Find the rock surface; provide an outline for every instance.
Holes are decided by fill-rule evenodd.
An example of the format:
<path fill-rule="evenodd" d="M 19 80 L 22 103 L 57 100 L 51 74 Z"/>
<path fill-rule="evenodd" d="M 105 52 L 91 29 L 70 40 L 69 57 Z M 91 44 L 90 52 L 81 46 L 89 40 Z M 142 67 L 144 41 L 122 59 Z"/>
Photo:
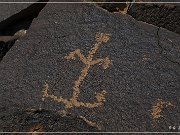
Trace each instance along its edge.
<path fill-rule="evenodd" d="M 145 4 L 133 4 L 133 5 L 130 9 L 128 13 L 129 14 L 137 20 L 145 22 L 161 27 L 165 28 L 169 30 L 177 33 L 180 34 L 180 4 L 165 4 L 167 3 L 161 4 L 150 3 L 152 4 L 143 3 Z"/>
<path fill-rule="evenodd" d="M 179 48 L 180 36 L 172 32 L 154 26 L 139 22 L 127 15 L 112 14 L 93 5 L 85 4 L 47 4 L 36 19 L 33 22 L 25 38 L 16 43 L 2 60 L 0 64 L 0 86 L 1 90 L 0 101 L 0 113 L 1 117 L 0 122 L 0 128 L 8 121 L 3 121 L 2 118 L 19 109 L 41 109 L 58 111 L 60 110 L 78 116 L 82 116 L 98 125 L 102 131 L 116 132 L 121 131 L 170 131 L 169 126 L 179 125 L 180 117 L 180 97 L 180 66 L 179 62 L 180 58 Z M 5 131 L 11 131 L 7 127 Z M 4 111 L 9 113 L 3 113 Z"/>
<path fill-rule="evenodd" d="M 32 4 L 32 3 L 17 4 L 17 3 L 16 4 L 12 3 L 14 4 L 10 3 L 1 3 L 0 5 L 1 11 L 0 16 L 1 14 L 0 18 L 0 22 L 5 20 L 7 19 L 13 15 L 20 12 L 22 10 L 26 8 Z M 10 2 L 16 2 L 16 1 L 21 2 L 25 2 L 30 0 L 15 0 L 11 1 L 13 0 L 9 1 Z M 8 2 L 7 0 L 1 0 L 0 2 Z M 38 0 L 32 0 L 32 2 L 36 2 Z"/>
<path fill-rule="evenodd" d="M 97 3 L 96 4 L 96 5 L 102 7 L 104 9 L 109 11 L 110 12 L 118 12 L 122 14 L 126 14 L 128 9 L 128 6 L 129 8 L 131 4 L 129 3 L 125 3 L 128 2 L 132 2 L 132 0 L 111 0 L 113 1 L 105 0 L 90 0 Z M 111 3 L 106 3 L 107 2 L 113 2 Z M 117 3 L 117 2 L 121 2 L 122 3 Z M 103 3 L 104 1 L 105 3 Z M 100 2 L 102 3 L 99 3 Z"/>
<path fill-rule="evenodd" d="M 97 5 L 110 12 L 112 12 L 126 13 L 130 15 L 137 20 L 149 23 L 159 27 L 165 28 L 169 30 L 177 33 L 180 34 L 180 3 L 166 3 L 169 2 L 179 2 L 179 0 L 171 0 L 173 1 L 165 0 L 158 1 L 156 0 L 137 0 L 134 2 L 152 2 L 150 3 L 131 3 L 126 4 L 125 2 L 128 1 L 128 2 L 133 0 L 112 0 L 112 2 L 123 2 L 125 3 L 98 3 Z M 100 0 L 102 2 L 109 2 L 109 0 Z M 99 2 L 99 0 L 91 0 L 92 1 Z M 154 2 L 165 2 L 163 3 L 152 3 Z"/>
<path fill-rule="evenodd" d="M 0 3 L 0 10 L 1 8 L 0 17 L 0 36 L 14 36 L 14 35 L 17 31 L 24 30 L 22 29 L 26 30 L 30 27 L 32 20 L 37 17 L 39 13 L 46 4 L 47 3 L 39 4 L 35 3 L 33 4 L 33 2 L 37 2 L 37 0 L 33 0 L 35 1 L 31 1 L 32 3 Z M 4 43 L 1 37 L 0 38 L 0 62 L 3 57 L 9 50 L 14 44 L 16 40 L 12 40 L 8 42 Z M 11 1 L 13 0 L 6 1 L 2 0 L 1 2 L 28 2 L 28 0 L 18 1 L 17 0 Z M 43 1 L 45 2 L 48 0 L 39 0 L 39 2 Z"/>
<path fill-rule="evenodd" d="M 34 8 L 34 4 L 30 3 L 25 3 L 21 4 L 21 3 L 20 4 L 16 3 L 1 3 L 0 6 L 1 11 L 0 14 L 0 35 L 5 34 L 4 29 L 6 29 L 6 28 L 11 26 L 19 22 L 19 21 L 22 22 L 27 21 L 27 25 L 28 23 L 27 19 L 28 21 L 29 16 L 33 16 L 33 12 L 37 10 L 37 8 Z M 16 0 L 12 1 L 13 0 L 9 1 L 9 2 L 26 2 L 29 0 Z M 7 0 L 1 0 L 1 2 L 8 2 Z M 33 0 L 30 2 L 36 2 L 39 0 Z M 19 27 L 21 27 L 20 25 Z"/>
<path fill-rule="evenodd" d="M 1 128 L 1 133 L 3 129 L 3 131 L 16 132 L 46 132 L 51 131 L 51 132 L 55 131 L 62 132 L 77 132 L 84 131 L 86 132 L 91 131 L 98 132 L 98 130 L 97 128 L 87 124 L 86 121 L 83 120 L 83 118 L 71 115 L 67 115 L 63 116 L 59 114 L 56 112 L 44 110 L 17 110 L 17 111 L 7 115 L 7 113 L 2 119 L 4 122 L 2 127 Z M 1 114 L 2 116 L 2 111 Z"/>

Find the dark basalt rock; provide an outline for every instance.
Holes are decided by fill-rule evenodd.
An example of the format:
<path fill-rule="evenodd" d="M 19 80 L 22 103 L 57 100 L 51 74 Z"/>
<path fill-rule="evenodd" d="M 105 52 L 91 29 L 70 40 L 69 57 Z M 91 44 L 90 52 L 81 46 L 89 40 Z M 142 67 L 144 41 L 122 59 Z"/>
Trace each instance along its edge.
<path fill-rule="evenodd" d="M 96 5 L 110 12 L 116 13 L 114 12 L 119 12 L 119 13 L 125 10 L 127 10 L 127 14 L 131 15 L 133 17 L 137 20 L 149 23 L 150 24 L 152 24 L 156 26 L 165 28 L 169 30 L 177 33 L 180 34 L 180 4 L 178 3 L 172 3 L 170 4 L 165 2 L 170 2 L 169 0 L 163 0 L 159 1 L 159 2 L 163 2 L 165 3 L 152 3 L 154 2 L 158 2 L 157 0 L 136 0 L 135 2 L 153 2 L 151 3 L 132 3 L 134 2 L 132 0 L 113 0 L 110 2 L 123 2 L 125 3 L 97 3 Z M 97 2 L 109 2 L 109 0 L 92 0 L 90 1 Z M 172 2 L 179 2 L 179 0 L 173 0 Z M 131 4 L 129 3 L 128 4 L 125 2 L 132 2 Z"/>
<path fill-rule="evenodd" d="M 33 4 L 31 3 L 25 3 L 21 4 L 13 3 L 1 3 L 0 6 L 1 11 L 0 16 L 0 22 L 4 21 L 15 14 L 16 14 L 23 10 L 24 9 L 25 9 L 31 5 Z M 16 1 L 21 2 L 26 2 L 29 0 L 24 1 L 26 0 L 12 0 L 14 1 L 10 0 L 12 1 L 5 0 L 1 0 L 1 2 L 18 2 Z M 32 2 L 36 2 L 38 0 L 32 0 Z"/>
<path fill-rule="evenodd" d="M 1 128 L 1 132 L 5 131 L 14 132 L 49 132 L 47 131 L 56 132 L 78 132 L 83 131 L 87 132 L 90 131 L 97 132 L 99 131 L 97 128 L 87 124 L 83 119 L 77 116 L 72 115 L 68 114 L 63 116 L 57 113 L 57 112 L 46 110 L 16 110 L 15 112 L 9 113 L 0 119 L 4 121 L 4 122 Z"/>
<path fill-rule="evenodd" d="M 36 19 L 32 23 L 27 33 L 26 37 L 17 42 L 5 56 L 0 64 L 0 88 L 1 92 L 0 97 L 0 113 L 1 117 L 0 122 L 0 128 L 9 121 L 1 119 L 8 116 L 10 112 L 17 111 L 19 108 L 24 110 L 28 108 L 59 111 L 65 108 L 72 114 L 78 116 L 83 116 L 87 119 L 96 123 L 101 127 L 101 131 L 118 132 L 129 131 L 171 131 L 168 126 L 179 125 L 180 117 L 179 97 L 180 79 L 179 48 L 180 36 L 174 33 L 158 27 L 137 21 L 128 15 L 113 14 L 95 6 L 90 4 L 47 4 Z M 103 59 L 104 61 L 95 65 L 91 65 L 89 69 L 84 64 L 89 52 L 93 48 L 95 41 L 95 37 L 97 32 L 109 34 L 109 40 L 106 36 L 103 40 L 108 42 L 102 44 L 93 50 L 97 49 L 92 60 Z M 61 97 L 68 100 L 72 97 L 73 89 L 78 89 L 74 85 L 78 83 L 80 92 L 78 96 L 78 102 L 59 103 L 47 96 L 45 90 L 49 85 L 48 94 L 56 95 L 52 98 Z M 92 107 L 82 104 L 88 102 L 92 103 L 97 102 L 103 103 L 96 107 Z M 75 49 L 80 49 L 74 57 L 70 57 Z M 84 67 L 88 71 L 88 75 L 83 71 Z M 5 106 L 8 111 L 2 113 Z M 85 58 L 77 58 L 83 55 Z M 80 81 L 76 81 L 80 78 L 84 78 Z M 11 131 L 7 127 L 5 131 Z M 104 89 L 107 93 L 103 92 Z"/>
<path fill-rule="evenodd" d="M 128 13 L 129 14 L 137 20 L 149 23 L 150 24 L 156 25 L 156 26 L 165 28 L 169 30 L 177 33 L 180 34 L 180 4 L 165 4 L 167 3 L 161 4 L 150 3 L 152 4 L 143 3 L 145 4 L 133 4 Z"/>
<path fill-rule="evenodd" d="M 0 6 L 1 11 L 0 16 L 0 35 L 9 35 L 7 36 L 14 35 L 18 30 L 23 29 L 28 29 L 33 19 L 33 18 L 37 17 L 38 14 L 46 4 L 45 3 L 41 4 L 35 3 L 34 4 L 30 3 L 1 3 Z M 29 1 L 19 0 L 15 0 L 11 2 L 27 2 Z M 39 1 L 39 2 L 43 1 L 45 2 L 49 0 L 39 0 Z M 33 1 L 30 2 L 37 2 L 38 0 L 33 0 Z M 5 0 L 4 0 L 0 2 L 9 2 Z"/>
<path fill-rule="evenodd" d="M 47 3 L 40 3 L 42 4 L 37 3 L 31 4 L 33 3 L 1 3 L 0 6 L 1 11 L 0 14 L 0 36 L 14 36 L 14 34 L 18 31 L 23 29 L 25 30 L 29 29 L 30 26 L 33 19 L 37 17 L 39 13 L 46 4 Z M 14 44 L 16 40 L 11 40 L 8 42 L 3 42 L 0 37 L 0 61 L 9 50 Z M 16 1 L 0 1 L 3 2 L 29 2 L 27 1 L 18 1 L 14 0 Z M 46 2 L 49 0 L 40 0 L 38 2 Z M 30 1 L 33 2 L 37 2 L 37 0 L 33 0 L 35 1 Z"/>
<path fill-rule="evenodd" d="M 101 7 L 106 10 L 110 12 L 121 12 L 125 11 L 126 14 L 126 11 L 131 4 L 129 3 L 125 3 L 128 2 L 132 2 L 132 0 L 110 0 L 112 1 L 108 0 L 91 0 L 92 2 L 96 2 L 96 6 L 97 4 L 100 8 Z M 111 3 L 105 3 L 107 2 L 113 2 Z M 122 3 L 117 3 L 117 2 L 121 2 Z"/>

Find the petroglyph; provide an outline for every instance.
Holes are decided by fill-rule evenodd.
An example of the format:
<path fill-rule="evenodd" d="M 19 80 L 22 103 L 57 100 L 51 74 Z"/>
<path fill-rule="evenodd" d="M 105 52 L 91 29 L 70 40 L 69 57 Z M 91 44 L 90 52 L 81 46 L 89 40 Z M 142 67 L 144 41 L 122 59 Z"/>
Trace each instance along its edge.
<path fill-rule="evenodd" d="M 105 96 L 107 92 L 104 90 L 103 90 L 99 92 L 95 92 L 95 96 L 97 101 L 93 103 L 85 103 L 78 100 L 78 99 L 80 92 L 80 87 L 85 78 L 88 74 L 88 72 L 92 66 L 97 65 L 103 66 L 102 67 L 103 69 L 107 69 L 111 63 L 111 60 L 107 57 L 103 59 L 99 59 L 93 60 L 93 57 L 96 52 L 102 43 L 104 43 L 108 42 L 110 36 L 109 34 L 101 33 L 97 33 L 95 42 L 96 41 L 94 45 L 88 53 L 88 56 L 86 57 L 82 54 L 80 49 L 76 49 L 75 51 L 68 53 L 70 54 L 64 57 L 67 60 L 75 60 L 77 56 L 84 65 L 84 67 L 81 71 L 81 73 L 77 80 L 74 83 L 74 85 L 72 89 L 73 91 L 72 96 L 69 100 L 67 99 L 62 98 L 62 96 L 58 97 L 54 95 L 51 95 L 47 92 L 49 92 L 49 86 L 47 82 L 46 81 L 43 90 L 43 101 L 45 98 L 49 98 L 59 103 L 63 103 L 64 104 L 66 109 L 69 108 L 75 107 L 79 107 L 94 108 L 103 105 L 103 104 L 105 101 Z"/>
<path fill-rule="evenodd" d="M 28 135 L 42 135 L 41 131 L 42 132 L 45 132 L 44 129 L 43 125 L 39 124 L 35 124 L 37 125 L 33 125 L 29 130 L 27 134 Z"/>
<path fill-rule="evenodd" d="M 93 122 L 89 120 L 88 121 L 85 117 L 81 116 L 79 117 L 84 120 L 87 124 L 93 127 L 97 127 L 99 131 L 100 130 L 103 128 L 95 122 Z"/>
<path fill-rule="evenodd" d="M 170 106 L 173 106 L 173 104 L 169 102 L 166 102 L 161 99 L 158 99 L 157 101 L 153 106 L 151 110 L 152 111 L 151 114 L 153 118 L 154 121 L 158 120 L 160 117 L 163 117 L 163 115 L 161 115 L 162 109 Z"/>

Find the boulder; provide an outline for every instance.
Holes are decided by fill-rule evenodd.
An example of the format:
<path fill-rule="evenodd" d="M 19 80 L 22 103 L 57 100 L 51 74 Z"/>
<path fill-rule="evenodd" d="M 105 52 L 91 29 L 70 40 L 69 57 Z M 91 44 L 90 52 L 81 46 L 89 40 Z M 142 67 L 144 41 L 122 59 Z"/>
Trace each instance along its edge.
<path fill-rule="evenodd" d="M 136 3 L 132 5 L 132 6 L 128 12 L 128 14 L 135 18 L 137 20 L 149 23 L 150 24 L 156 25 L 156 26 L 165 28 L 169 30 L 177 33 L 180 34 L 180 3 L 166 3 L 166 2 L 170 2 L 172 1 L 166 0 L 162 0 L 159 2 L 163 2 L 165 3 Z M 144 1 L 142 2 L 146 2 L 148 0 L 141 0 L 139 1 L 137 0 L 137 2 Z M 148 2 L 156 2 L 158 1 L 153 0 L 149 0 Z M 173 0 L 172 2 L 177 2 L 180 0 Z"/>
<path fill-rule="evenodd" d="M 8 1 L 2 0 L 0 4 L 0 10 L 1 8 L 0 17 L 0 61 L 6 53 L 14 44 L 17 38 L 18 37 L 13 37 L 18 31 L 27 30 L 30 26 L 33 19 L 37 17 L 39 13 L 46 4 L 47 3 L 43 3 L 39 4 L 34 2 L 46 2 L 49 0 L 38 0 L 40 1 L 34 0 L 30 2 L 32 3 L 28 3 L 28 0 L 23 1 L 13 0 L 15 1 L 10 0 Z M 15 3 L 18 2 L 20 3 Z M 4 40 L 5 39 L 7 40 Z"/>
<path fill-rule="evenodd" d="M 35 14 L 40 11 L 45 4 L 29 3 L 15 3 L 18 2 L 28 2 L 28 0 L 8 0 L 10 1 L 5 0 L 1 0 L 1 2 L 5 2 L 4 3 L 0 3 L 0 7 L 1 11 L 0 16 L 0 35 L 9 34 L 16 33 L 12 29 L 16 30 L 22 27 L 23 27 L 22 24 L 23 21 L 26 25 L 25 28 L 29 28 L 27 27 L 30 25 L 28 24 L 32 22 L 29 20 L 33 20 L 30 18 L 34 18 Z M 11 33 L 9 32 L 4 31 L 9 28 L 10 26 L 11 28 Z M 38 0 L 33 0 L 30 2 L 37 2 Z M 6 3 L 7 2 L 15 2 L 13 3 Z M 18 27 L 17 24 L 17 23 L 19 23 Z M 48 1 L 46 0 L 44 0 L 44 1 Z M 41 2 L 42 0 L 40 0 Z M 15 27 L 12 27 L 13 26 Z"/>
<path fill-rule="evenodd" d="M 137 21 L 128 15 L 114 14 L 104 10 L 92 4 L 78 3 L 80 4 L 54 4 L 50 3 L 45 6 L 36 19 L 34 19 L 25 37 L 15 44 L 5 56 L 0 64 L 0 88 L 1 92 L 0 97 L 0 113 L 1 117 L 0 122 L 1 131 L 10 131 L 10 129 L 3 130 L 3 126 L 8 122 L 1 119 L 7 117 L 10 113 L 28 109 L 41 110 L 52 110 L 55 112 L 62 112 L 77 116 L 81 116 L 95 124 L 99 131 L 112 132 L 119 132 L 172 131 L 170 126 L 178 126 L 180 119 L 180 102 L 179 98 L 180 94 L 179 90 L 180 86 L 180 67 L 179 60 L 180 56 L 179 49 L 180 36 L 165 29 Z M 56 130 L 45 130 L 48 131 L 58 131 Z"/>

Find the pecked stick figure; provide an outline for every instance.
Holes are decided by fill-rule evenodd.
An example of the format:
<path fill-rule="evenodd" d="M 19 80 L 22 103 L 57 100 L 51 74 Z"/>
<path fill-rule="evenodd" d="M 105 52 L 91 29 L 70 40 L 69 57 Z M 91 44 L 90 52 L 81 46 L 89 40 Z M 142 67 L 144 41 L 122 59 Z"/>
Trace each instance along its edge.
<path fill-rule="evenodd" d="M 74 82 L 73 91 L 72 97 L 68 100 L 69 99 L 65 99 L 60 96 L 61 97 L 54 96 L 56 95 L 51 95 L 48 93 L 49 89 L 48 83 L 46 82 L 43 89 L 43 101 L 45 98 L 49 98 L 59 103 L 63 103 L 65 106 L 65 108 L 79 107 L 94 108 L 103 105 L 103 104 L 105 101 L 105 94 L 108 93 L 104 90 L 101 91 L 96 93 L 95 91 L 95 93 L 96 101 L 92 103 L 85 103 L 78 100 L 78 99 L 80 92 L 80 87 L 85 78 L 88 74 L 88 72 L 92 66 L 96 65 L 97 64 L 103 67 L 103 69 L 107 69 L 109 66 L 111 62 L 111 61 L 108 56 L 107 58 L 93 60 L 93 57 L 96 52 L 101 44 L 104 43 L 106 43 L 109 39 L 109 34 L 99 33 L 97 33 L 96 36 L 96 41 L 94 45 L 89 52 L 87 57 L 84 56 L 80 51 L 80 49 L 76 49 L 75 51 L 68 53 L 70 54 L 64 57 L 64 58 L 68 60 L 75 60 L 77 56 L 78 57 L 79 57 L 81 61 L 84 65 L 84 67 L 81 71 L 81 73 L 76 81 Z"/>

